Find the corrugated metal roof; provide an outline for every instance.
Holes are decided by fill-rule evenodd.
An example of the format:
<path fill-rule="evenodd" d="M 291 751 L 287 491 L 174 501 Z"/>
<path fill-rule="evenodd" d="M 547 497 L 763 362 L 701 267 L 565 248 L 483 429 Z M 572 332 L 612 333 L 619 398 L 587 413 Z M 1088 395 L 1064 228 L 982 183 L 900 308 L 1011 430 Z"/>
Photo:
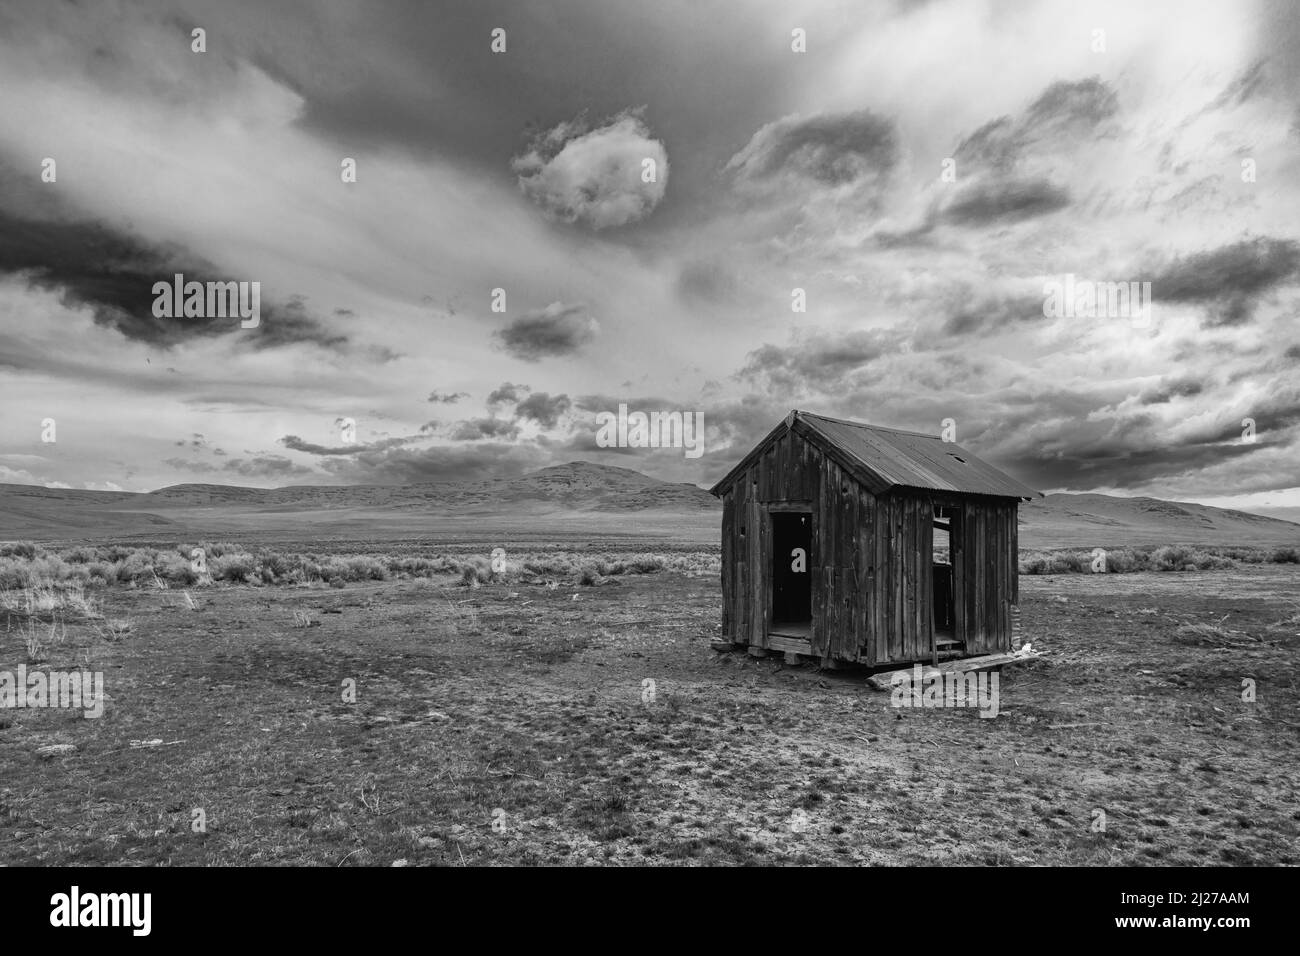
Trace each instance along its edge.
<path fill-rule="evenodd" d="M 821 416 L 796 410 L 786 420 L 787 426 L 837 451 L 878 479 L 881 489 L 900 487 L 946 492 L 1020 498 L 1042 497 L 1040 493 L 1024 485 L 952 442 L 945 442 L 939 437 Z M 713 489 L 715 493 L 741 469 L 739 465 Z M 765 444 L 783 430 L 779 428 L 761 444 Z"/>

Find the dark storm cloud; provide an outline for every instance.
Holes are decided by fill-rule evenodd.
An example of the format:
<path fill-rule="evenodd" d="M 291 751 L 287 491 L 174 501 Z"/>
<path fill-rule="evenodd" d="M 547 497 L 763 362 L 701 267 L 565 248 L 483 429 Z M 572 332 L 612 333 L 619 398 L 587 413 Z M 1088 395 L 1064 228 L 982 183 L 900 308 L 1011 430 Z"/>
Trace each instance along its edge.
<path fill-rule="evenodd" d="M 707 5 L 678 4 L 668 11 L 652 5 L 611 4 L 606 0 L 568 0 L 561 4 L 521 4 L 514 0 L 476 0 L 472 3 L 406 3 L 382 16 L 360 18 L 349 15 L 306 17 L 297 7 L 235 2 L 222 6 L 222 48 L 234 49 L 305 97 L 304 127 L 327 138 L 440 156 L 510 176 L 501 158 L 516 153 L 525 139 L 587 110 L 594 116 L 614 115 L 635 103 L 672 104 L 671 134 L 693 148 L 686 162 L 691 187 L 663 200 L 691 206 L 720 162 L 735 149 L 737 131 L 753 131 L 784 88 L 804 75 L 798 58 L 772 51 L 768 17 L 719 12 Z M 508 31 L 508 52 L 494 55 L 487 40 L 496 26 Z M 708 75 L 709 96 L 698 95 L 701 75 Z M 721 122 L 715 103 L 727 104 Z"/>
<path fill-rule="evenodd" d="M 256 329 L 244 330 L 235 322 L 235 331 L 246 332 L 250 337 L 248 341 L 254 348 L 265 349 L 301 343 L 313 344 L 324 349 L 351 354 L 364 353 L 381 362 L 391 360 L 397 356 L 385 349 L 349 349 L 350 341 L 348 336 L 331 331 L 308 311 L 305 296 L 293 295 L 282 305 L 262 305 L 260 325 Z"/>
<path fill-rule="evenodd" d="M 537 392 L 518 404 L 515 410 L 516 418 L 534 421 L 546 428 L 553 428 L 557 425 L 560 415 L 564 414 L 573 404 L 566 394 L 552 396 L 544 392 Z"/>
<path fill-rule="evenodd" d="M 1180 258 L 1157 273 L 1152 280 L 1152 295 L 1157 301 L 1179 302 L 1205 305 L 1208 309 L 1208 324 L 1212 326 L 1235 326 L 1249 320 L 1260 297 L 1274 288 L 1295 283 L 1300 274 L 1300 244 L 1293 240 L 1259 237 Z"/>
<path fill-rule="evenodd" d="M 1086 491 L 1101 486 L 1123 489 L 1138 488 L 1254 454 L 1266 446 L 1260 444 L 1248 444 L 1233 440 L 1240 437 L 1240 426 L 1219 436 L 1170 444 L 1161 444 L 1151 440 L 1152 431 L 1128 437 L 1094 434 L 1097 426 L 1080 424 L 1060 431 L 1064 447 L 1040 446 L 1010 451 L 1002 458 L 1033 487 Z"/>
<path fill-rule="evenodd" d="M 523 361 L 536 362 L 545 357 L 573 355 L 594 338 L 599 329 L 598 323 L 587 314 L 583 306 L 566 306 L 560 303 L 554 303 L 544 309 L 531 311 L 494 334 L 508 354 Z"/>
<path fill-rule="evenodd" d="M 773 386 L 788 390 L 834 382 L 853 370 L 865 365 L 896 349 L 899 344 L 897 333 L 877 330 L 864 330 L 839 333 L 821 333 L 785 346 L 766 344 L 750 352 L 743 367 L 736 374 L 737 379 L 752 381 L 765 381 Z"/>
<path fill-rule="evenodd" d="M 895 167 L 898 157 L 898 143 L 894 123 L 865 109 L 853 112 L 829 113 L 808 117 L 787 117 L 762 127 L 741 151 L 731 158 L 727 166 L 743 183 L 758 183 L 780 176 L 789 176 L 810 181 L 820 185 L 836 187 L 867 180 L 880 180 Z"/>
<path fill-rule="evenodd" d="M 66 305 L 89 307 L 97 324 L 117 329 L 128 338 L 165 347 L 187 339 L 223 334 L 239 327 L 237 320 L 198 318 L 155 318 L 153 283 L 172 280 L 175 273 L 183 273 L 188 281 L 222 280 L 213 267 L 178 248 L 151 245 L 99 223 L 17 219 L 0 209 L 0 274 L 22 273 L 34 287 L 60 293 Z"/>
<path fill-rule="evenodd" d="M 430 393 L 426 401 L 431 403 L 446 404 L 456 404 L 463 398 L 469 397 L 469 393 L 465 392 L 445 393 L 436 390 Z"/>
<path fill-rule="evenodd" d="M 89 307 L 96 324 L 116 329 L 129 339 L 164 348 L 196 338 L 241 334 L 253 348 L 264 349 L 306 342 L 334 350 L 344 350 L 350 341 L 347 336 L 331 332 L 307 311 L 304 298 L 295 295 L 282 305 L 268 302 L 264 295 L 260 305 L 260 325 L 252 329 L 241 329 L 239 318 L 203 317 L 158 318 L 153 315 L 155 282 L 173 283 L 175 274 L 182 274 L 185 282 L 255 281 L 253 277 L 227 275 L 178 246 L 149 244 L 98 222 L 15 219 L 0 209 L 0 274 L 22 274 L 33 287 L 58 292 L 66 305 Z M 370 356 L 383 362 L 395 356 L 370 350 Z"/>
<path fill-rule="evenodd" d="M 1116 92 L 1097 76 L 1077 81 L 1054 81 L 1017 117 L 1005 116 L 989 121 L 961 142 L 954 152 L 959 187 L 938 215 L 941 220 L 966 227 L 1013 222 L 1049 215 L 1067 207 L 1071 200 L 1069 190 L 1038 173 L 1032 175 L 1023 167 L 1030 161 L 1073 151 L 1080 140 L 1092 140 L 1107 134 L 1110 121 L 1119 113 Z"/>
<path fill-rule="evenodd" d="M 1068 206 L 1070 202 L 1069 190 L 1042 179 L 1032 180 L 999 179 L 983 181 L 962 189 L 957 198 L 944 210 L 943 218 L 949 222 L 965 226 L 975 226 L 1001 222 L 1012 222 L 1051 214 Z"/>
<path fill-rule="evenodd" d="M 1078 389 L 1041 388 L 1003 390 L 994 401 L 968 401 L 959 422 L 958 442 L 1034 487 L 1086 491 L 1102 486 L 1124 490 L 1185 478 L 1190 474 L 1237 461 L 1279 442 L 1293 441 L 1292 430 L 1300 421 L 1300 386 L 1282 388 L 1238 414 L 1208 416 L 1193 430 L 1170 428 L 1168 413 L 1159 409 L 1159 390 L 1151 392 L 1152 402 L 1143 401 L 1141 410 L 1119 410 L 1115 404 L 1122 396 Z M 1168 383 L 1171 393 L 1200 399 L 1202 408 L 1221 413 L 1224 403 L 1209 399 L 1186 378 Z M 1254 444 L 1242 442 L 1240 419 L 1253 416 L 1260 439 Z"/>
<path fill-rule="evenodd" d="M 487 403 L 490 407 L 508 403 L 515 403 L 520 401 L 523 394 L 529 392 L 529 385 L 518 385 L 508 382 L 503 382 L 498 388 L 493 390 L 488 396 Z"/>

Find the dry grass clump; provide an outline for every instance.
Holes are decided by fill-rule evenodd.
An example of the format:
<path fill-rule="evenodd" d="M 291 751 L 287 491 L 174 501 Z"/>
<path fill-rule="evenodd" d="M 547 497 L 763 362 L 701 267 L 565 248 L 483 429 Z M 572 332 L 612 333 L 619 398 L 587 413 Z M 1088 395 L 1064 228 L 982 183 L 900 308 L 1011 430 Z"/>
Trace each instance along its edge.
<path fill-rule="evenodd" d="M 1094 571 L 1094 563 L 1099 568 L 1092 550 L 1022 550 L 1019 560 L 1019 573 L 1028 574 L 1165 572 L 1219 570 L 1233 569 L 1240 563 L 1287 563 L 1295 553 L 1300 564 L 1300 554 L 1289 548 L 1270 549 L 1235 547 L 1195 547 L 1183 545 L 1165 545 L 1153 548 L 1126 548 L 1105 549 L 1104 571 Z"/>

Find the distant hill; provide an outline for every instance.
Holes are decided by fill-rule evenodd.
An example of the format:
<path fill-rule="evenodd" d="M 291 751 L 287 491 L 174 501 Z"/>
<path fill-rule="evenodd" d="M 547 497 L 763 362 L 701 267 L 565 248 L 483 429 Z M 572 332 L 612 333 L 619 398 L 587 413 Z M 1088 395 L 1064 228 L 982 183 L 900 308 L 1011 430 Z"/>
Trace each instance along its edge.
<path fill-rule="evenodd" d="M 510 506 L 532 510 L 562 507 L 583 510 L 637 510 L 649 507 L 708 509 L 718 506 L 715 498 L 695 485 L 667 483 L 629 469 L 575 462 L 546 468 L 518 477 L 472 482 L 431 483 L 403 486 L 292 486 L 270 489 L 204 484 L 181 484 L 134 496 L 129 507 L 160 509 L 179 506 L 200 507 L 239 507 L 259 509 L 370 508 L 418 508 L 435 506 L 456 510 L 497 510 Z M 122 505 L 120 497 L 111 502 Z"/>
<path fill-rule="evenodd" d="M 30 538 L 55 540 L 123 537 L 178 538 L 204 534 L 276 533 L 303 537 L 351 535 L 357 538 L 415 535 L 453 528 L 466 535 L 488 528 L 501 533 L 528 532 L 544 540 L 546 528 L 564 527 L 571 534 L 590 527 L 594 532 L 685 537 L 702 543 L 717 542 L 721 503 L 696 485 L 661 481 L 633 470 L 579 461 L 545 468 L 516 478 L 393 486 L 290 486 L 268 489 L 209 484 L 181 484 L 146 493 L 104 492 L 0 484 L 0 539 Z M 1020 544 L 1026 548 L 1147 546 L 1171 543 L 1258 546 L 1300 543 L 1300 524 L 1243 512 L 1149 498 L 1130 498 L 1092 494 L 1054 494 L 1021 505 Z"/>
<path fill-rule="evenodd" d="M 673 528 L 694 524 L 701 540 L 713 538 L 720 508 L 717 500 L 696 485 L 661 481 L 630 469 L 577 462 L 545 468 L 522 476 L 474 482 L 429 483 L 401 486 L 288 486 L 270 489 L 195 483 L 178 484 L 146 493 L 89 491 L 0 484 L 0 538 L 65 539 L 81 535 L 98 538 L 116 535 L 151 536 L 170 528 L 177 534 L 301 530 L 306 536 L 344 529 L 358 536 L 387 534 L 397 530 L 414 532 L 455 519 L 481 519 L 513 527 L 548 517 L 566 520 L 588 516 L 592 525 L 617 527 L 619 514 L 655 515 L 653 520 L 638 519 L 636 526 L 647 531 L 664 515 L 674 515 Z"/>
<path fill-rule="evenodd" d="M 1020 537 L 1022 546 L 1041 547 L 1145 546 L 1171 543 L 1234 545 L 1300 544 L 1300 524 L 1255 514 L 1189 503 L 1179 503 L 1146 497 L 1131 498 L 1096 494 L 1053 494 L 1021 505 Z"/>

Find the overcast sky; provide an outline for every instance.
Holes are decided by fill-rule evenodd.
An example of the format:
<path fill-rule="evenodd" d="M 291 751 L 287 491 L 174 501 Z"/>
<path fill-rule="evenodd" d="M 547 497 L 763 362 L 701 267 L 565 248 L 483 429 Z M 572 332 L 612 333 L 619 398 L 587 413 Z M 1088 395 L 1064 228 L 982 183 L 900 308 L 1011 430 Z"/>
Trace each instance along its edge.
<path fill-rule="evenodd" d="M 429 3 L 7 3 L 0 25 L 0 482 L 137 490 L 190 481 L 256 485 L 408 482 L 510 475 L 576 458 L 620 465 L 672 480 L 712 483 L 792 408 L 937 434 L 952 417 L 958 442 L 1039 489 L 1145 495 L 1259 509 L 1300 505 L 1300 16 L 1289 3 L 756 2 L 591 0 Z M 702 413 L 706 452 L 597 448 L 595 415 L 618 407 Z M 154 318 L 152 284 L 181 272 L 187 279 L 260 282 L 261 326 L 224 318 Z M 1044 317 L 1045 284 L 1068 275 L 1091 282 L 1150 281 L 1155 302 L 1148 328 L 1124 318 Z M 342 182 L 343 159 L 356 160 L 356 183 Z M 340 437 L 343 418 L 356 420 L 355 444 Z M 45 418 L 56 420 L 56 441 L 40 441 Z M 193 51 L 193 28 L 206 30 L 206 52 Z M 495 28 L 505 30 L 505 53 L 490 49 Z M 805 292 L 806 312 L 792 311 L 792 289 Z M 56 181 L 42 181 L 44 159 L 55 159 Z M 493 311 L 493 289 L 505 289 L 505 312 Z"/>

